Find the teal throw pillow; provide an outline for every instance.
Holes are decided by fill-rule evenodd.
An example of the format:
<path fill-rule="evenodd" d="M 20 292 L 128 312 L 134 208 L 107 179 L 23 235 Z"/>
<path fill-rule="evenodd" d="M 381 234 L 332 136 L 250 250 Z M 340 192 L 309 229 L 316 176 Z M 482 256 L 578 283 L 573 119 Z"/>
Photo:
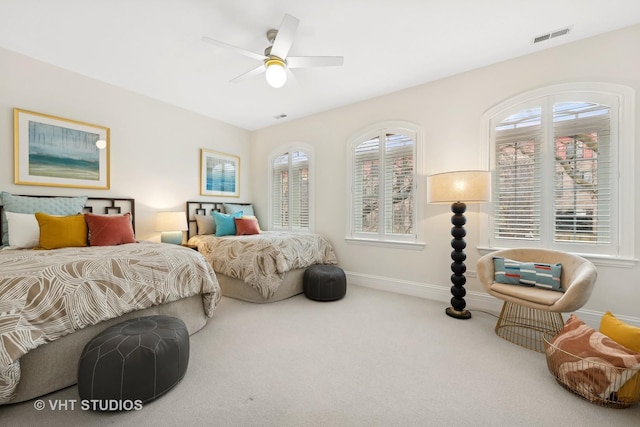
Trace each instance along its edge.
<path fill-rule="evenodd" d="M 212 213 L 216 227 L 215 228 L 215 235 L 219 237 L 222 236 L 232 235 L 236 235 L 236 231 L 235 218 L 241 218 L 244 212 L 240 211 L 230 214 L 225 214 L 215 211 L 212 212 Z"/>
<path fill-rule="evenodd" d="M 530 262 L 521 262 L 502 258 L 494 257 L 494 280 L 499 283 L 512 284 L 531 287 L 536 287 L 563 292 L 560 282 L 561 272 L 562 267 L 561 264 L 553 264 Z"/>

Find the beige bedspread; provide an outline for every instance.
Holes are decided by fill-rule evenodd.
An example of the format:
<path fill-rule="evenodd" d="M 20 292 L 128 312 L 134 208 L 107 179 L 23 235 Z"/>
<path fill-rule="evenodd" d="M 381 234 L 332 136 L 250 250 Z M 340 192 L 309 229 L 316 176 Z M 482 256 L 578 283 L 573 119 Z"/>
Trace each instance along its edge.
<path fill-rule="evenodd" d="M 210 318 L 221 296 L 217 280 L 209 264 L 196 251 L 176 245 L 145 242 L 114 246 L 57 249 L 53 250 L 0 250 L 0 404 L 9 401 L 20 380 L 19 358 L 32 349 L 90 325 L 133 311 L 178 300 L 198 294 L 203 294 L 203 309 Z"/>
<path fill-rule="evenodd" d="M 337 260 L 332 246 L 325 238 L 318 234 L 306 233 L 297 233 L 278 231 L 265 231 L 255 235 L 217 237 L 213 235 L 194 236 L 189 240 L 189 244 L 197 245 L 199 252 L 203 254 L 216 272 L 234 278 L 240 279 L 257 290 L 266 299 L 271 298 L 283 281 L 284 273 L 293 269 L 304 268 L 314 264 L 336 264 Z"/>

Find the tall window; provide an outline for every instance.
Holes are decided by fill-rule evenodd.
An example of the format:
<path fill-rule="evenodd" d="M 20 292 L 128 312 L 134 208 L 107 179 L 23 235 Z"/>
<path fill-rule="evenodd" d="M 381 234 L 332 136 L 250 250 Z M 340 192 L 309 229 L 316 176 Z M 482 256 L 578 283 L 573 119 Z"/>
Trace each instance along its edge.
<path fill-rule="evenodd" d="M 490 244 L 495 247 L 538 246 L 582 253 L 619 256 L 623 250 L 620 226 L 624 200 L 621 193 L 619 174 L 625 172 L 620 166 L 620 156 L 628 155 L 628 144 L 621 139 L 621 115 L 622 95 L 597 91 L 550 91 L 510 106 L 489 119 L 490 141 L 493 176 L 493 210 L 490 216 Z"/>
<path fill-rule="evenodd" d="M 418 206 L 420 202 L 417 197 L 418 171 L 417 159 L 418 143 L 417 132 L 414 128 L 385 126 L 363 134 L 352 141 L 350 148 L 351 201 L 349 238 L 379 241 L 418 242 Z"/>
<path fill-rule="evenodd" d="M 270 220 L 271 228 L 275 230 L 294 230 L 311 231 L 310 210 L 310 149 L 303 147 L 290 147 L 271 158 L 271 184 L 270 205 L 271 209 Z"/>

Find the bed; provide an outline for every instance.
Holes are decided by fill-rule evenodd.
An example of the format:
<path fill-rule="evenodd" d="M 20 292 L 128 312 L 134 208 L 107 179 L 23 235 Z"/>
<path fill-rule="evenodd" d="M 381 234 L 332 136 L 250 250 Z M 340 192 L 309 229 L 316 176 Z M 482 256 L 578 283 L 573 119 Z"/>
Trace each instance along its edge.
<path fill-rule="evenodd" d="M 0 251 L 0 404 L 21 402 L 76 384 L 79 357 L 85 344 L 99 332 L 126 319 L 159 314 L 177 317 L 184 321 L 191 335 L 206 325 L 220 299 L 220 289 L 212 269 L 200 254 L 184 246 L 138 241 L 128 243 L 78 247 L 59 247 L 48 250 L 3 247 Z M 135 200 L 126 198 L 80 198 L 72 203 L 83 203 L 81 216 L 58 212 L 52 207 L 53 221 L 81 218 L 94 221 L 101 225 L 127 222 L 132 232 L 134 224 Z M 0 231 L 11 230 L 16 217 L 6 201 L 22 197 L 2 192 L 2 227 Z M 108 228 L 86 227 L 89 241 L 98 244 L 102 235 L 108 240 L 119 233 Z M 40 243 L 45 240 L 45 228 L 46 221 L 40 221 Z M 29 203 L 39 203 L 33 195 Z M 48 199 L 72 199 L 48 197 Z M 42 211 L 37 207 L 31 210 Z"/>
<path fill-rule="evenodd" d="M 214 270 L 224 296 L 256 303 L 266 303 L 279 301 L 303 292 L 303 274 L 308 267 L 315 264 L 336 264 L 337 260 L 333 247 L 323 236 L 313 233 L 274 231 L 264 231 L 259 229 L 246 235 L 215 236 L 209 226 L 214 212 L 224 212 L 231 214 L 242 212 L 241 218 L 254 218 L 253 205 L 246 203 L 231 203 L 187 201 L 186 206 L 189 227 L 187 244 L 197 249 L 207 260 Z"/>

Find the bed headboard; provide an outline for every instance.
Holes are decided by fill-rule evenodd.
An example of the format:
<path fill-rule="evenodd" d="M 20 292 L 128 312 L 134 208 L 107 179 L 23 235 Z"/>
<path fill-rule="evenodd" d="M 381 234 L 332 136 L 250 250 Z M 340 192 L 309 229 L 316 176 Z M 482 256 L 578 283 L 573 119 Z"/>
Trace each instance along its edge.
<path fill-rule="evenodd" d="M 195 216 L 196 215 L 211 215 L 211 211 L 223 212 L 223 202 L 192 201 L 186 201 L 186 212 L 188 223 L 188 239 L 198 234 L 197 222 Z M 232 202 L 236 205 L 251 205 L 251 203 L 242 203 Z"/>
<path fill-rule="evenodd" d="M 98 214 L 112 214 L 131 213 L 132 225 L 135 233 L 135 199 L 131 198 L 111 197 L 88 197 L 83 211 Z M 29 197 L 40 197 L 44 198 L 49 197 L 71 197 L 69 196 L 34 195 L 23 195 Z M 2 235 L 2 223 L 0 220 L 0 235 Z M 3 207 L 0 203 L 0 216 L 3 210 Z"/>

